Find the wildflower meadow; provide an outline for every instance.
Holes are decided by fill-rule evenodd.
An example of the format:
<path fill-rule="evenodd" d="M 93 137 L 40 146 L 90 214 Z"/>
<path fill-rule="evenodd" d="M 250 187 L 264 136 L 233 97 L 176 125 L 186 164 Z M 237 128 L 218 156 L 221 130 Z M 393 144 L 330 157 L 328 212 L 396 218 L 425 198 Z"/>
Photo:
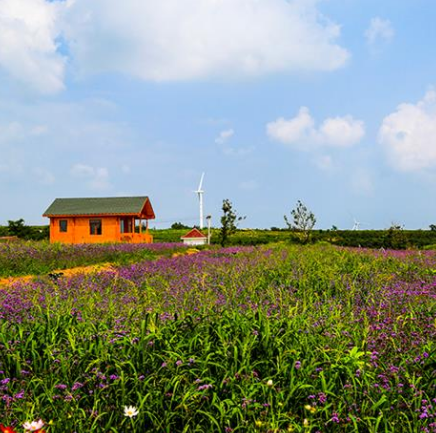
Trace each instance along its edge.
<path fill-rule="evenodd" d="M 321 246 L 279 246 L 212 248 L 186 255 L 183 249 L 152 257 L 139 257 L 114 264 L 110 269 L 55 279 L 40 275 L 30 280 L 18 280 L 0 288 L 0 429 L 11 432 L 37 431 L 41 433 L 130 432 L 436 432 L 436 253 L 429 251 L 379 251 Z"/>

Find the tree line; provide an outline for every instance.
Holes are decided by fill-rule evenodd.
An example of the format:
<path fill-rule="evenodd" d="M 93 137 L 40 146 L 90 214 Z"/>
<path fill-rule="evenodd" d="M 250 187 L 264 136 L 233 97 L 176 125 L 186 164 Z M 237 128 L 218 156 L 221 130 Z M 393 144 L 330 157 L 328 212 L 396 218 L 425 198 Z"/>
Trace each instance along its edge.
<path fill-rule="evenodd" d="M 16 237 L 20 239 L 29 240 L 43 240 L 49 238 L 49 226 L 32 226 L 26 225 L 24 219 L 17 220 L 9 220 L 7 226 L 0 226 L 0 237 Z"/>
<path fill-rule="evenodd" d="M 256 236 L 239 236 L 230 240 L 229 238 L 236 233 L 238 224 L 243 218 L 237 216 L 237 214 L 229 200 L 223 200 L 220 234 L 219 239 L 222 246 L 229 243 L 236 244 L 246 243 L 253 244 L 258 244 L 284 240 L 295 243 L 306 244 L 314 242 L 326 242 L 339 246 L 396 249 L 436 247 L 436 224 L 431 224 L 428 230 L 406 230 L 400 224 L 392 224 L 387 230 L 339 230 L 334 226 L 328 230 L 314 230 L 316 219 L 314 213 L 298 199 L 295 209 L 291 210 L 290 217 L 284 215 L 286 229 L 272 228 L 270 230 L 284 234 L 273 236 L 265 235 L 265 231 L 260 230 L 263 234 Z"/>
<path fill-rule="evenodd" d="M 222 205 L 222 214 L 220 220 L 220 227 L 214 229 L 214 241 L 224 246 L 241 244 L 252 245 L 283 241 L 302 244 L 318 242 L 327 242 L 334 245 L 352 247 L 382 248 L 401 249 L 411 248 L 436 247 L 436 225 L 431 224 L 428 230 L 405 230 L 403 226 L 394 223 L 387 230 L 338 230 L 335 226 L 327 230 L 315 230 L 316 218 L 313 212 L 299 200 L 294 209 L 290 211 L 290 216 L 284 215 L 285 228 L 273 227 L 269 230 L 238 230 L 240 224 L 246 216 L 240 216 L 229 199 L 224 199 Z M 49 240 L 49 226 L 32 226 L 26 225 L 24 219 L 14 220 L 9 220 L 7 226 L 0 226 L 0 237 L 11 236 L 26 240 Z M 176 221 L 170 229 L 179 230 L 192 228 Z M 166 241 L 180 241 L 178 237 Z"/>

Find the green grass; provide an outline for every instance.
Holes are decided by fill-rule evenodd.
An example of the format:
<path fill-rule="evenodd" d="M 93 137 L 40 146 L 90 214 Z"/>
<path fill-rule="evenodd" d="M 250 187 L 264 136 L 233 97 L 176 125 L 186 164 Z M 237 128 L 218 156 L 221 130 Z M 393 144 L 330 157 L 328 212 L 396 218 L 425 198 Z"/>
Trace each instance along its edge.
<path fill-rule="evenodd" d="M 280 247 L 268 249 L 214 251 L 127 268 L 117 278 L 106 273 L 54 283 L 45 280 L 18 288 L 0 297 L 2 310 L 10 312 L 0 322 L 0 396 L 1 424 L 15 424 L 42 417 L 49 424 L 46 432 L 289 432 L 409 432 L 434 431 L 432 410 L 436 386 L 436 300 L 434 273 L 436 258 L 433 253 L 388 253 L 358 252 L 330 247 Z M 122 413 L 125 405 L 137 406 L 140 414 L 132 420 Z M 16 315 L 21 301 L 24 314 Z"/>
<path fill-rule="evenodd" d="M 57 243 L 51 244 L 47 241 L 20 241 L 7 244 L 0 244 L 0 278 L 28 275 L 43 275 L 54 271 L 76 267 L 107 263 L 118 265 L 125 265 L 143 260 L 149 260 L 168 255 L 185 248 L 180 244 L 93 244 L 71 245 Z"/>

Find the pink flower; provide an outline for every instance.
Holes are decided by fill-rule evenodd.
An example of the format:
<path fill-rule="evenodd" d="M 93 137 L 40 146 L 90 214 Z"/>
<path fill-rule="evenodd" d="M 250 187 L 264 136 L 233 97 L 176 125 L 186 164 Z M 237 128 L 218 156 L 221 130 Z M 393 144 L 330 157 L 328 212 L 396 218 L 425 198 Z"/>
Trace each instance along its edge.
<path fill-rule="evenodd" d="M 23 428 L 27 431 L 36 432 L 40 431 L 44 425 L 44 423 L 41 419 L 37 421 L 27 422 L 26 421 L 23 425 Z"/>

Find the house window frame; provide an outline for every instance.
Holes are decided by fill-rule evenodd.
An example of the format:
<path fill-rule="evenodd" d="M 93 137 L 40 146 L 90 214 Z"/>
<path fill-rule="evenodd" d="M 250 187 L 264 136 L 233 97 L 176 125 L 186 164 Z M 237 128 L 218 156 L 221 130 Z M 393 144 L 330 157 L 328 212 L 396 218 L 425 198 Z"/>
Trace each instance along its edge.
<path fill-rule="evenodd" d="M 60 219 L 59 222 L 59 232 L 62 233 L 67 233 L 68 231 L 68 220 L 66 219 Z"/>
<path fill-rule="evenodd" d="M 132 218 L 126 217 L 121 217 L 120 220 L 120 234 L 130 234 L 134 233 L 134 228 L 132 222 Z"/>
<path fill-rule="evenodd" d="M 101 219 L 94 218 L 89 220 L 90 234 L 92 236 L 101 236 L 102 234 L 102 219 Z"/>

